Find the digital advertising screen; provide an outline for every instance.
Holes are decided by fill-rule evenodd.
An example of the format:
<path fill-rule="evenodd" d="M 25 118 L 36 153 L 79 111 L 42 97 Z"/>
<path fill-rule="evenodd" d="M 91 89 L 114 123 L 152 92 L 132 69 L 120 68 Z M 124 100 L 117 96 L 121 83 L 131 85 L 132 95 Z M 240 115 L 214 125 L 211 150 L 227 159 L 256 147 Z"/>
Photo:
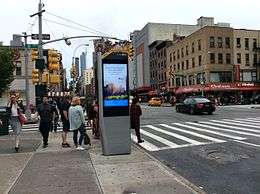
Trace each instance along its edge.
<path fill-rule="evenodd" d="M 103 100 L 104 98 L 103 104 L 104 108 L 107 107 L 128 107 L 129 103 L 128 84 L 128 80 L 127 82 L 128 77 L 127 64 L 119 63 L 121 64 L 111 63 L 104 63 L 103 66 Z"/>

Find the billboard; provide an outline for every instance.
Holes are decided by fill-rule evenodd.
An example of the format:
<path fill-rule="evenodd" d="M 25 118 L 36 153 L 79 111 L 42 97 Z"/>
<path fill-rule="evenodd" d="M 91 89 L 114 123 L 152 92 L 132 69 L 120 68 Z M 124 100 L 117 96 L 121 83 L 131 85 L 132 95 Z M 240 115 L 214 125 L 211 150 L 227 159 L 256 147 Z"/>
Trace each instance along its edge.
<path fill-rule="evenodd" d="M 128 92 L 127 87 L 127 64 L 114 64 L 104 63 L 103 66 L 104 76 L 103 80 L 103 85 L 104 91 L 103 96 L 104 102 L 103 100 L 104 107 L 121 107 L 128 106 L 129 100 Z"/>

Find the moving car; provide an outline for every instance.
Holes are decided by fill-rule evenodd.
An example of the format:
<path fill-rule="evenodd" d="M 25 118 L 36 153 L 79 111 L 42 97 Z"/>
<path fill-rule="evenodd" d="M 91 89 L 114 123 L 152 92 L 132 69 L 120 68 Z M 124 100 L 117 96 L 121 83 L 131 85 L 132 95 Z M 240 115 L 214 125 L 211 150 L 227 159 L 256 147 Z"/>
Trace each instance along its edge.
<path fill-rule="evenodd" d="M 212 114 L 215 110 L 216 109 L 214 104 L 209 100 L 207 98 L 191 97 L 193 98 L 189 98 L 185 99 L 182 103 L 177 103 L 176 106 L 176 112 L 184 112 L 192 114 L 201 113 L 205 112 L 209 114 Z"/>
<path fill-rule="evenodd" d="M 155 97 L 151 98 L 152 99 L 148 102 L 148 106 L 161 106 L 161 99 L 157 97 Z"/>
<path fill-rule="evenodd" d="M 260 94 L 258 94 L 252 98 L 251 101 L 253 104 L 260 104 Z"/>

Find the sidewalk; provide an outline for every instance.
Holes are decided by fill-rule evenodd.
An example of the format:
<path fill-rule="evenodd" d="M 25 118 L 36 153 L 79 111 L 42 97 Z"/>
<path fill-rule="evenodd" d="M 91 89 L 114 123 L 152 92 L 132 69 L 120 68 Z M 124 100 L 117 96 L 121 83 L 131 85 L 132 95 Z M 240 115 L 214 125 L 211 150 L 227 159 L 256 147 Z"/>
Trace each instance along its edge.
<path fill-rule="evenodd" d="M 49 147 L 44 149 L 40 145 L 41 141 L 40 136 L 37 132 L 28 132 L 23 134 L 23 142 L 20 153 L 14 153 L 11 144 L 11 136 L 4 136 L 0 137 L 0 193 L 14 193 L 18 194 L 22 193 L 27 194 L 31 193 L 35 194 L 48 193 L 84 193 L 97 194 L 101 193 L 110 194 L 132 193 L 149 194 L 175 194 L 182 194 L 195 193 L 196 188 L 190 184 L 186 186 L 181 178 L 173 172 L 169 170 L 156 160 L 149 155 L 136 145 L 132 145 L 132 153 L 129 155 L 107 156 L 103 156 L 102 153 L 100 141 L 96 140 L 92 140 L 91 148 L 87 147 L 87 151 L 77 151 L 73 148 L 62 148 L 60 145 L 60 134 L 50 134 Z M 72 144 L 71 132 L 68 138 Z"/>

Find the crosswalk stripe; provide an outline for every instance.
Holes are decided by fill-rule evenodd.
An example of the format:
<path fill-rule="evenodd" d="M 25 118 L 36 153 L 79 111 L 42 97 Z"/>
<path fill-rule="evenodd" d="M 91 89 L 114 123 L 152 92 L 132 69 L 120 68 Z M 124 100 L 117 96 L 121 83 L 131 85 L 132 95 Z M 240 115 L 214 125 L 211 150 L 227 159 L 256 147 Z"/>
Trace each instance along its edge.
<path fill-rule="evenodd" d="M 257 137 L 260 137 L 260 135 L 255 134 L 241 131 L 236 131 L 234 130 L 221 128 L 213 126 L 203 124 L 199 123 L 187 122 L 187 123 L 198 126 L 208 128 L 217 130 L 222 131 L 235 133 L 245 135 Z"/>
<path fill-rule="evenodd" d="M 243 144 L 250 145 L 251 146 L 260 148 L 260 145 L 247 142 L 240 141 L 238 140 L 233 140 L 236 142 Z"/>
<path fill-rule="evenodd" d="M 176 144 L 166 139 L 161 137 L 148 132 L 143 130 L 144 129 L 140 129 L 141 134 L 143 134 L 156 140 L 159 141 L 159 142 L 164 144 L 172 148 L 177 148 L 178 146 L 178 144 Z"/>
<path fill-rule="evenodd" d="M 215 142 L 220 143 L 226 142 L 226 141 L 219 139 L 204 135 L 189 131 L 180 129 L 180 128 L 175 127 L 165 124 L 159 124 L 162 126 L 173 130 L 178 131 L 185 133 L 190 134 L 194 136 L 195 136 L 205 139 Z"/>
<path fill-rule="evenodd" d="M 244 140 L 247 139 L 242 137 L 230 135 L 223 133 L 213 131 L 200 128 L 187 125 L 178 123 L 175 123 L 175 125 L 176 125 L 188 128 L 199 131 L 210 133 L 221 136 L 230 138 L 238 140 Z M 187 123 L 189 124 L 188 121 Z"/>
<path fill-rule="evenodd" d="M 231 120 L 232 121 L 223 121 L 215 120 L 211 120 L 211 121 L 219 123 L 229 124 L 237 126 L 249 127 L 254 128 L 258 128 L 259 130 L 260 126 L 257 126 L 248 124 L 244 124 L 236 123 Z"/>
<path fill-rule="evenodd" d="M 155 127 L 151 125 L 146 125 L 143 127 L 147 127 L 159 132 L 163 133 L 168 135 L 182 140 L 190 143 L 195 145 L 199 145 L 204 144 L 200 142 L 186 137 L 178 134 L 167 131 L 157 127 Z"/>
<path fill-rule="evenodd" d="M 249 121 L 244 121 L 236 120 L 226 119 L 222 119 L 225 121 L 230 121 L 238 123 L 246 124 L 250 123 L 250 125 L 255 126 L 260 126 L 260 123 L 253 123 Z"/>
<path fill-rule="evenodd" d="M 150 143 L 146 140 L 141 144 L 140 144 L 142 147 L 149 151 L 158 151 L 163 148 L 160 148 Z M 137 137 L 133 134 L 131 134 L 131 137 L 132 141 L 136 142 L 137 144 Z M 169 147 L 164 147 L 167 148 Z"/>
<path fill-rule="evenodd" d="M 249 119 L 244 119 L 240 118 L 242 119 L 234 119 L 236 120 L 240 120 L 254 123 L 260 123 L 260 121 L 259 120 L 255 120 L 250 118 L 251 119 L 247 118 Z"/>
<path fill-rule="evenodd" d="M 212 125 L 223 127 L 227 128 L 238 129 L 244 131 L 248 131 L 258 133 L 260 133 L 260 131 L 259 130 L 255 130 L 246 128 L 243 128 L 235 126 L 220 124 L 221 123 L 210 122 L 200 121 L 200 123 L 202 123 Z"/>

